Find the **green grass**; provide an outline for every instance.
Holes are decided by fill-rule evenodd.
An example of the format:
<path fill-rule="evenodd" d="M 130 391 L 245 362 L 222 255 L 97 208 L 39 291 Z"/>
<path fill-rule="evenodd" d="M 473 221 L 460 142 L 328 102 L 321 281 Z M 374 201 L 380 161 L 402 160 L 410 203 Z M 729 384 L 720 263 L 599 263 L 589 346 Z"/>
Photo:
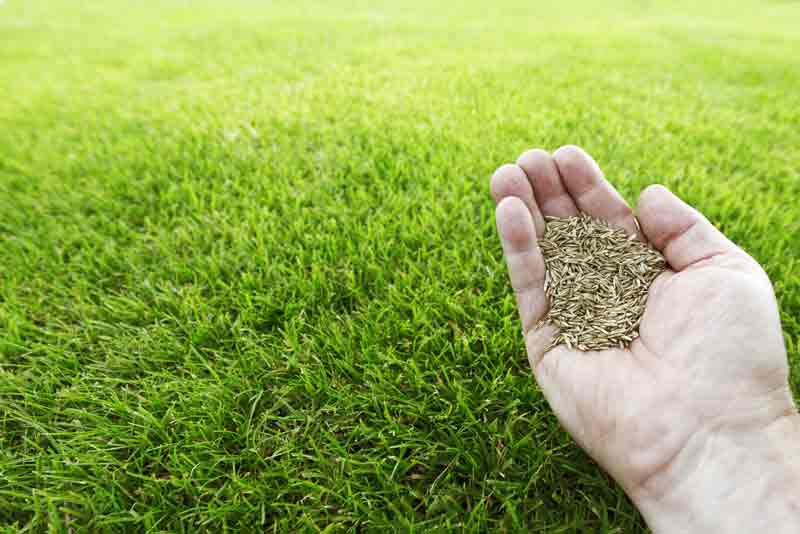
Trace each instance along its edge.
<path fill-rule="evenodd" d="M 800 63 L 800 4 L 789 2 L 585 2 L 560 1 L 550 5 L 508 0 L 432 6 L 430 2 L 90 2 L 5 0 L 0 15 L 0 530 L 61 531 L 351 531 L 642 531 L 645 525 L 623 493 L 562 431 L 530 376 L 493 221 L 486 181 L 494 168 L 529 147 L 578 143 L 593 153 L 622 193 L 633 201 L 644 185 L 661 181 L 696 206 L 763 264 L 776 286 L 796 390 L 800 391 Z"/>

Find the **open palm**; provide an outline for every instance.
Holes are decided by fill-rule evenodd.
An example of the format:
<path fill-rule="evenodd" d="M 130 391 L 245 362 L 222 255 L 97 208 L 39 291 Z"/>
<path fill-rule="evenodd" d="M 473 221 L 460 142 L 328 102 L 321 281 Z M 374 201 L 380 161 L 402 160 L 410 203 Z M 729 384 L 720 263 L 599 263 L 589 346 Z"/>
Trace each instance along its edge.
<path fill-rule="evenodd" d="M 764 428 L 795 410 L 788 384 L 788 367 L 776 303 L 769 280 L 758 264 L 719 232 L 704 217 L 661 186 L 651 186 L 641 194 L 637 208 L 642 237 L 663 253 L 671 268 L 652 283 L 639 337 L 626 349 L 583 352 L 560 346 L 544 352 L 554 332 L 552 326 L 535 327 L 548 310 L 543 288 L 544 263 L 535 240 L 546 230 L 543 216 L 571 216 L 581 212 L 609 221 L 632 234 L 640 231 L 631 209 L 604 177 L 594 160 L 578 147 L 567 146 L 551 155 L 541 150 L 528 151 L 514 164 L 504 165 L 492 176 L 492 193 L 497 203 L 497 224 L 519 308 L 529 358 L 538 384 L 561 422 L 580 445 L 632 495 L 665 495 L 681 485 L 691 483 L 716 447 L 745 431 Z"/>

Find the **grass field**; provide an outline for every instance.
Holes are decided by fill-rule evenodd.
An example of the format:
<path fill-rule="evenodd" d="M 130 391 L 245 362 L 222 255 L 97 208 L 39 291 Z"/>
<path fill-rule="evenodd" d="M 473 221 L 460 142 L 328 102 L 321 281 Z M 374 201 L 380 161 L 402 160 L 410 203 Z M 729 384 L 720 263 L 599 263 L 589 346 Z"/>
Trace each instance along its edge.
<path fill-rule="evenodd" d="M 420 0 L 409 2 L 78 2 L 5 0 L 0 6 L 0 529 L 63 532 L 377 531 L 642 531 L 645 525 L 623 493 L 562 431 L 530 377 L 494 225 L 487 180 L 493 169 L 529 147 L 578 143 L 594 155 L 623 194 L 632 200 L 647 183 L 662 182 L 700 209 L 767 268 L 779 298 L 795 394 L 800 386 L 800 2 L 558 2 L 551 4 L 507 0 L 434 5 Z"/>

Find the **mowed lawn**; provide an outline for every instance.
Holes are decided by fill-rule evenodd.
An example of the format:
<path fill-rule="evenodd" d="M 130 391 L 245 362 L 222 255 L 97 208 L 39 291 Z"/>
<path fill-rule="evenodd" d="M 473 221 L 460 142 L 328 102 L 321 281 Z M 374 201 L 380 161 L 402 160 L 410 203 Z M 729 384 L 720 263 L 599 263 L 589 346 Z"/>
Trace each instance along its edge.
<path fill-rule="evenodd" d="M 65 532 L 268 532 L 643 531 L 645 525 L 622 491 L 563 432 L 531 378 L 494 225 L 487 181 L 493 169 L 528 148 L 580 144 L 594 155 L 616 186 L 632 203 L 646 184 L 662 182 L 695 206 L 763 264 L 776 286 L 796 394 L 800 385 L 800 8 L 797 2 L 553 2 L 235 1 L 231 2 L 4 0 L 0 13 L 0 531 Z"/>

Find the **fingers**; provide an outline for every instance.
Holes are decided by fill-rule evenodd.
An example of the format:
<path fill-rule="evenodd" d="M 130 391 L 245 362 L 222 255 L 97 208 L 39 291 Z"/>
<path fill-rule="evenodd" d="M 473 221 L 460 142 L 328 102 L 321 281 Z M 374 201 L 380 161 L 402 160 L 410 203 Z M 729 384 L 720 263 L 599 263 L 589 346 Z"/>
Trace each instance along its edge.
<path fill-rule="evenodd" d="M 701 261 L 739 249 L 696 210 L 685 203 L 663 186 L 659 185 L 651 185 L 641 193 L 638 203 L 638 214 L 642 230 L 653 246 L 662 252 L 673 270 L 681 271 Z"/>
<path fill-rule="evenodd" d="M 577 146 L 568 145 L 560 148 L 554 153 L 553 158 L 565 188 L 579 210 L 593 217 L 604 220 L 618 227 L 622 228 L 630 235 L 636 234 L 638 230 L 631 208 L 616 190 L 604 177 L 602 172 L 596 162 L 587 153 Z"/>
<path fill-rule="evenodd" d="M 532 185 L 536 201 L 543 215 L 559 217 L 569 217 L 577 215 L 578 209 L 562 183 L 558 170 L 550 154 L 540 149 L 534 149 L 526 152 L 518 158 L 517 164 L 526 174 Z"/>
<path fill-rule="evenodd" d="M 543 235 L 545 226 L 544 220 L 535 200 L 533 191 L 530 183 L 524 171 L 518 166 L 514 164 L 505 164 L 496 170 L 491 179 L 491 193 L 496 203 L 500 203 L 505 197 L 517 197 L 523 202 L 530 212 L 536 231 L 536 235 L 540 236 Z"/>
<path fill-rule="evenodd" d="M 525 335 L 525 345 L 529 363 L 534 373 L 538 377 L 541 373 L 541 364 L 553 338 L 557 333 L 557 329 L 553 326 L 549 324 L 543 324 L 538 328 L 528 331 Z"/>
<path fill-rule="evenodd" d="M 527 335 L 547 311 L 547 301 L 544 291 L 545 264 L 537 244 L 535 228 L 531 214 L 524 202 L 518 198 L 512 196 L 501 200 L 496 209 L 496 224 L 502 244 L 512 286 L 515 292 L 523 330 Z"/>

